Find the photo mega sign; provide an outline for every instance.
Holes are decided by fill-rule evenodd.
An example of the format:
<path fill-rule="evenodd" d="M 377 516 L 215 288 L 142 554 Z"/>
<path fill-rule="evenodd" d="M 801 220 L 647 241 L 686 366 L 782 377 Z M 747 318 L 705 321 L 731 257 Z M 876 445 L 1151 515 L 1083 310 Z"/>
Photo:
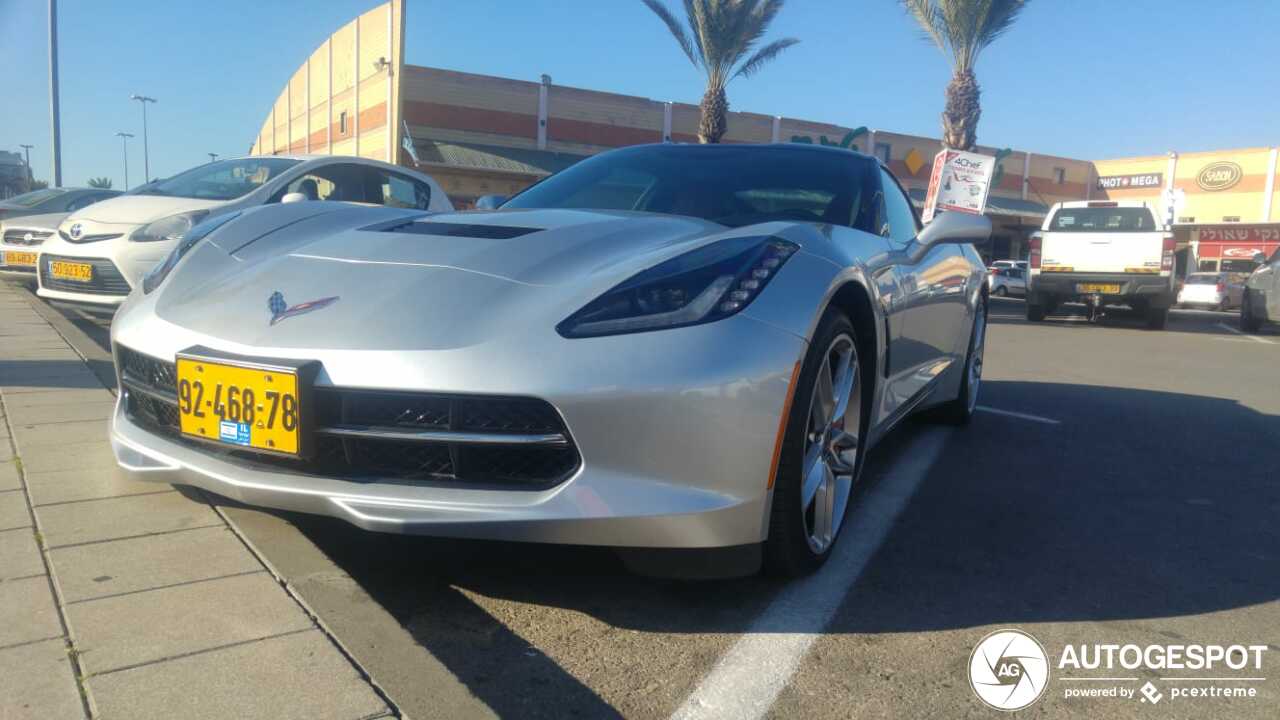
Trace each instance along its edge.
<path fill-rule="evenodd" d="M 1104 190 L 1115 190 L 1159 188 L 1163 186 L 1163 173 L 1148 173 L 1121 175 L 1099 176 L 1096 182 L 1097 189 Z"/>

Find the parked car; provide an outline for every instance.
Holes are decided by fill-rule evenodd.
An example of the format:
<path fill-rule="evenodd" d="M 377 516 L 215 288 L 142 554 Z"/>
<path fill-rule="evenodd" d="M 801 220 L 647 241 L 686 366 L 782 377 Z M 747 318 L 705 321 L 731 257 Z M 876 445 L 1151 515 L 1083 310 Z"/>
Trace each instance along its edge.
<path fill-rule="evenodd" d="M 38 275 L 40 297 L 113 311 L 156 264 L 165 258 L 184 234 L 201 221 L 251 207 L 280 202 L 335 200 L 440 212 L 454 209 L 443 190 L 429 177 L 409 169 L 369 159 L 340 156 L 275 156 L 238 158 L 203 164 L 167 179 L 151 183 L 124 195 L 71 214 L 60 224 L 58 234 L 42 246 Z"/>
<path fill-rule="evenodd" d="M 1221 311 L 1240 306 L 1243 294 L 1243 285 L 1232 280 L 1227 273 L 1192 273 L 1186 277 L 1178 293 L 1177 304 L 1181 307 L 1212 309 Z"/>
<path fill-rule="evenodd" d="M 41 246 L 46 240 L 54 235 L 60 222 L 66 217 L 68 213 L 52 213 L 43 215 L 29 215 L 10 220 L 0 221 L 0 274 L 17 275 L 35 275 L 38 255 Z"/>
<path fill-rule="evenodd" d="M 922 230 L 905 191 L 875 158 L 819 145 L 662 145 L 621 148 L 588 158 L 513 197 L 500 210 L 428 215 L 416 210 L 297 204 L 224 215 L 195 226 L 120 309 L 111 328 L 122 398 L 112 421 L 111 440 L 120 465 L 139 479 L 200 486 L 251 504 L 329 515 L 374 531 L 627 547 L 632 564 L 650 563 L 672 575 L 686 551 L 702 555 L 711 573 L 742 574 L 766 564 L 780 573 L 804 573 L 823 563 L 836 541 L 867 450 L 913 411 L 930 408 L 951 422 L 966 422 L 974 411 L 981 383 L 987 315 L 981 258 L 971 244 L 989 239 L 989 219 L 947 212 Z"/>
<path fill-rule="evenodd" d="M 990 271 L 988 275 L 989 293 L 1002 297 L 1013 295 L 1026 296 L 1026 270 L 1015 266 L 1007 267 L 1000 267 Z"/>
<path fill-rule="evenodd" d="M 36 190 L 0 201 L 0 221 L 29 215 L 73 212 L 97 202 L 122 195 L 122 191 L 96 188 L 73 188 L 64 187 Z"/>
<path fill-rule="evenodd" d="M 1259 264 L 1246 281 L 1242 299 L 1240 324 L 1242 329 L 1249 332 L 1258 332 L 1265 324 L 1280 322 L 1280 248 L 1268 258 L 1260 252 L 1255 254 L 1254 261 Z"/>
<path fill-rule="evenodd" d="M 1027 261 L 1003 260 L 997 260 L 988 265 L 988 270 L 991 271 L 1004 268 L 1020 268 L 1025 270 L 1027 267 Z"/>
<path fill-rule="evenodd" d="M 1146 202 L 1138 201 L 1075 201 L 1054 204 L 1040 232 L 1031 237 L 1027 308 L 1028 321 L 1040 321 L 1060 303 L 1077 300 L 1088 304 L 1091 318 L 1104 305 L 1126 305 L 1146 316 L 1147 326 L 1153 329 L 1164 329 L 1169 308 L 1176 301 L 1174 263 L 1175 240 L 1173 234 L 1157 223 L 1156 216 Z"/>

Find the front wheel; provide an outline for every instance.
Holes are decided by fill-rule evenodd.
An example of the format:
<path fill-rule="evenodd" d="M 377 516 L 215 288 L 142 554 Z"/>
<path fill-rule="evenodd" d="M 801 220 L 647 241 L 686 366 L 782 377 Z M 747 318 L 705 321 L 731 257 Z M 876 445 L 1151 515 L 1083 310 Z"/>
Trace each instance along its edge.
<path fill-rule="evenodd" d="M 1157 330 L 1162 330 L 1166 328 L 1168 313 L 1168 308 L 1147 308 L 1146 313 L 1146 321 L 1148 329 Z"/>
<path fill-rule="evenodd" d="M 995 294 L 1000 297 L 1006 297 L 1008 294 L 1008 290 L 1006 286 L 1001 286 L 996 289 Z"/>
<path fill-rule="evenodd" d="M 831 308 L 824 315 L 803 364 L 790 408 L 775 480 L 768 538 L 763 548 L 766 570 L 784 576 L 800 576 L 814 571 L 825 562 L 840 534 L 852 491 L 862 467 L 864 424 L 863 364 L 859 357 L 854 329 L 846 314 Z"/>
<path fill-rule="evenodd" d="M 1028 302 L 1026 308 L 1027 320 L 1033 322 L 1040 322 L 1044 320 L 1046 316 L 1046 310 L 1045 306 Z"/>
<path fill-rule="evenodd" d="M 976 409 L 981 383 L 985 352 L 985 336 L 987 325 L 987 308 L 985 300 L 980 300 L 975 312 L 975 317 L 958 394 L 956 398 L 937 407 L 935 411 L 936 417 L 946 423 L 956 425 L 964 425 L 969 423 Z"/>
<path fill-rule="evenodd" d="M 1254 312 L 1252 299 L 1248 290 L 1246 290 L 1242 298 L 1240 323 L 1241 329 L 1247 332 L 1258 332 L 1262 327 L 1264 319 Z"/>

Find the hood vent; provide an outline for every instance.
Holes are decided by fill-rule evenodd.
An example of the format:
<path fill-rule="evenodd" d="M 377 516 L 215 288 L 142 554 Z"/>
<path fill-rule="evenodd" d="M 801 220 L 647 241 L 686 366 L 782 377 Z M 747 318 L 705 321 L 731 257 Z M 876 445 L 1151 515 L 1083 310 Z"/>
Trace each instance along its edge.
<path fill-rule="evenodd" d="M 414 234 L 499 240 L 510 239 L 541 231 L 544 228 L 534 228 L 509 226 L 423 221 L 402 221 L 398 220 L 391 223 L 382 223 L 362 228 L 366 231 L 407 233 Z"/>

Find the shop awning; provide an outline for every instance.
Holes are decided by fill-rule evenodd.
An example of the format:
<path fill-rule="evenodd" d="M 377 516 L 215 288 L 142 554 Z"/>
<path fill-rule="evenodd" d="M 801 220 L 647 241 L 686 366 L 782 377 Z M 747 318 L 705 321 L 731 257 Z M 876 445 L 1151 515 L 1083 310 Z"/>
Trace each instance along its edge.
<path fill-rule="evenodd" d="M 988 200 L 986 214 L 996 216 L 1025 217 L 1043 218 L 1047 215 L 1048 207 L 1042 204 L 1027 200 L 994 196 L 990 196 Z M 907 191 L 917 209 L 923 210 L 926 191 L 920 188 L 913 188 Z"/>
<path fill-rule="evenodd" d="M 566 168 L 585 158 L 584 156 L 540 150 L 431 140 L 416 140 L 415 147 L 419 161 L 424 164 L 475 170 L 515 173 L 525 175 L 544 176 Z"/>

